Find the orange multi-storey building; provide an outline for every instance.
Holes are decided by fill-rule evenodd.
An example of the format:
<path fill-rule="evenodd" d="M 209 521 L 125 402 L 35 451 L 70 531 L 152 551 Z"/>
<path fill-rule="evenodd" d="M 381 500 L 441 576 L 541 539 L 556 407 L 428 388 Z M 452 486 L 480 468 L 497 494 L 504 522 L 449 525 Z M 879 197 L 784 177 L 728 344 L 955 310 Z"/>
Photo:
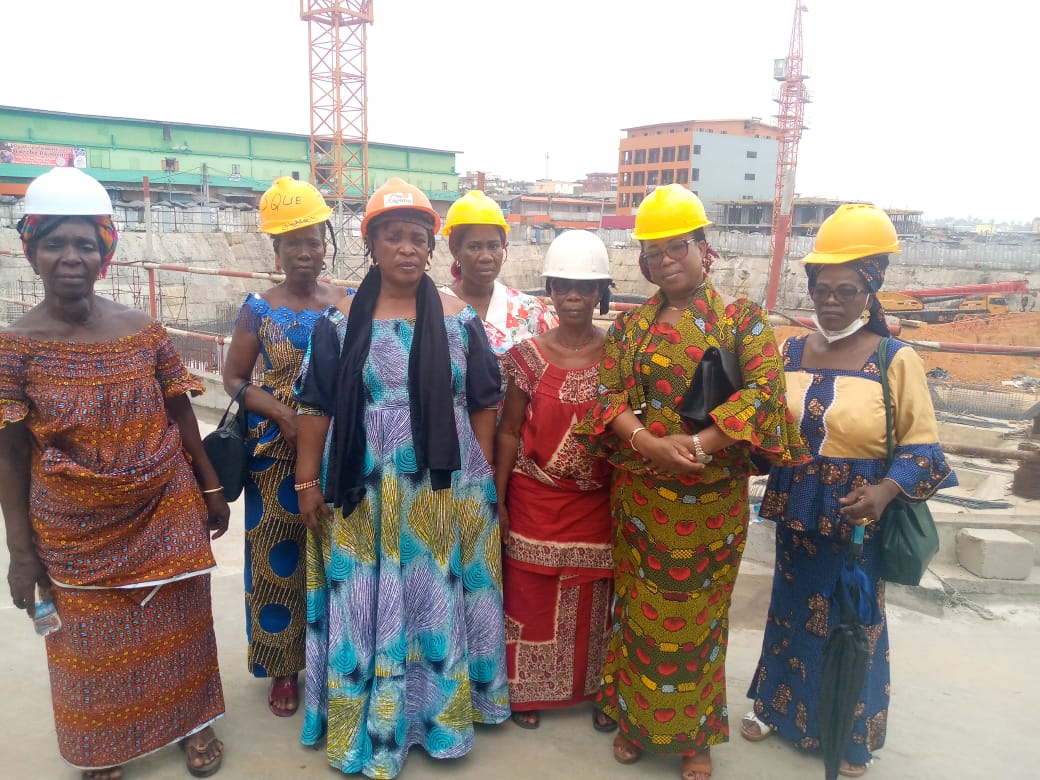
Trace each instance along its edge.
<path fill-rule="evenodd" d="M 771 197 L 773 192 L 779 129 L 756 118 L 723 120 L 693 120 L 626 128 L 619 144 L 617 215 L 631 215 L 648 192 L 661 185 L 679 183 L 697 193 L 712 212 L 711 204 L 717 200 L 758 200 Z"/>

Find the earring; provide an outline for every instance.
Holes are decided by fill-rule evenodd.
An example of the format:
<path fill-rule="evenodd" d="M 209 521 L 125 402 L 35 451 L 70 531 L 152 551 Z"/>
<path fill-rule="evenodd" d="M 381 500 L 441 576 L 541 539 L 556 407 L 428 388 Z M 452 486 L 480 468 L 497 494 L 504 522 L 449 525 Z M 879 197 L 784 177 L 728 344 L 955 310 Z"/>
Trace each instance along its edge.
<path fill-rule="evenodd" d="M 327 268 L 327 263 L 323 261 L 321 268 L 322 271 L 325 271 Z"/>

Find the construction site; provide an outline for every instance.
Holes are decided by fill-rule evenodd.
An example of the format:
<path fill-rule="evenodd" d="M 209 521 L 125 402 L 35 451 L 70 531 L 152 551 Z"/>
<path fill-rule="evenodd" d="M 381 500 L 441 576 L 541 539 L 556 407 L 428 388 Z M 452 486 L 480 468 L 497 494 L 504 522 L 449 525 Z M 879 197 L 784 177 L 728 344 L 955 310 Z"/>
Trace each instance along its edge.
<path fill-rule="evenodd" d="M 1005 778 L 1033 778 L 1030 692 L 1039 684 L 1035 661 L 1040 635 L 1040 245 L 1010 247 L 982 243 L 952 247 L 917 242 L 920 211 L 903 210 L 902 255 L 893 255 L 880 299 L 896 337 L 912 345 L 924 363 L 944 449 L 961 483 L 928 500 L 942 544 L 919 588 L 890 584 L 886 595 L 901 665 L 893 684 L 901 687 L 892 747 L 870 775 L 879 778 L 976 778 L 999 771 Z M 118 255 L 96 292 L 149 313 L 167 326 L 187 367 L 206 381 L 207 393 L 194 400 L 206 433 L 229 402 L 220 379 L 235 320 L 245 295 L 281 280 L 269 238 L 256 231 L 256 199 L 276 174 L 309 178 L 333 207 L 340 254 L 328 281 L 356 288 L 367 267 L 358 227 L 368 194 L 393 175 L 417 183 L 441 214 L 462 193 L 453 151 L 375 143 L 368 138 L 366 63 L 367 31 L 375 20 L 372 1 L 300 0 L 300 23 L 308 26 L 311 109 L 309 136 L 12 109 L 0 110 L 0 141 L 29 155 L 34 144 L 63 150 L 80 148 L 60 128 L 111 136 L 112 148 L 83 144 L 83 167 L 113 194 L 121 237 Z M 753 123 L 749 132 L 770 133 L 775 166 L 772 195 L 719 200 L 714 208 L 723 218 L 706 235 L 719 254 L 710 276 L 719 291 L 759 301 L 768 310 L 778 343 L 808 331 L 812 306 L 800 260 L 810 249 L 815 229 L 839 204 L 795 197 L 798 153 L 811 101 L 803 68 L 802 4 L 797 2 L 786 55 L 774 63 L 776 123 Z M 624 221 L 654 185 L 633 179 L 635 142 L 621 138 L 615 190 L 608 197 L 610 220 L 602 203 L 571 198 L 569 219 L 553 219 L 550 201 L 529 221 L 516 212 L 501 282 L 543 296 L 542 264 L 551 239 L 579 219 L 605 241 L 616 288 L 612 314 L 598 319 L 601 326 L 655 290 L 639 273 L 639 249 Z M 595 771 L 605 777 L 631 777 L 572 713 L 548 718 L 549 733 L 536 752 L 516 728 L 480 734 L 476 754 L 448 768 L 416 755 L 404 777 L 514 775 L 513 765 L 555 779 Z M 291 731 L 258 716 L 260 689 L 248 687 L 237 621 L 217 628 L 229 691 L 229 761 L 221 777 L 280 778 L 328 771 L 322 756 L 299 748 Z M 740 703 L 756 657 L 774 564 L 773 525 L 753 517 L 733 610 L 731 699 Z M 21 199 L 30 180 L 48 169 L 38 160 L 0 161 L 0 327 L 43 300 L 43 285 L 27 264 L 14 225 L 22 214 Z M 73 777 L 51 750 L 45 715 L 13 720 L 0 744 L 23 776 Z M 802 778 L 816 771 L 815 764 L 781 745 L 764 748 L 738 744 L 718 761 L 726 777 Z M 0 648 L 6 669 L 42 701 L 47 696 L 44 658 L 23 634 L 17 610 L 0 611 Z M 242 501 L 233 508 L 231 540 L 219 542 L 219 574 L 214 581 L 214 607 L 223 614 L 240 614 Z M 448 243 L 438 241 L 429 273 L 439 285 L 451 283 Z M 181 777 L 183 763 L 157 756 L 145 759 L 151 778 Z M 964 749 L 981 738 L 968 724 L 989 716 L 997 725 L 982 739 L 987 755 Z M 639 776 L 671 776 L 673 766 L 648 762 Z M 105 165 L 132 145 L 143 162 Z M 679 169 L 704 164 L 678 154 L 669 162 Z M 764 477 L 752 482 L 751 503 L 762 500 Z M 1010 638 L 1004 655 L 995 663 L 989 649 Z M 675 176 L 672 180 L 695 190 L 697 180 Z M 689 146 L 701 144 L 691 129 Z M 962 672 L 979 666 L 976 678 Z"/>

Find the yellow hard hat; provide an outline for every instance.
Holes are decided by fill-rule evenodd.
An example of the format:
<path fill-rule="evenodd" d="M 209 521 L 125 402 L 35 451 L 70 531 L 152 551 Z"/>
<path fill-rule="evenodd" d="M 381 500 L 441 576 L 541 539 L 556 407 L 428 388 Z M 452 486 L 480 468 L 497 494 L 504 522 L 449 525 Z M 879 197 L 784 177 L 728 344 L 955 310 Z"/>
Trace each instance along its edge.
<path fill-rule="evenodd" d="M 428 214 L 432 219 L 432 229 L 436 235 L 440 225 L 440 217 L 433 208 L 429 199 L 423 191 L 399 178 L 393 177 L 373 192 L 367 203 L 364 217 L 361 224 L 361 235 L 367 239 L 369 225 L 372 219 L 386 212 L 401 209 L 418 211 Z"/>
<path fill-rule="evenodd" d="M 640 204 L 635 219 L 635 225 L 632 236 L 637 240 L 653 240 L 682 235 L 712 224 L 707 218 L 704 206 L 700 199 L 691 191 L 679 184 L 670 184 L 655 188 Z"/>
<path fill-rule="evenodd" d="M 261 197 L 259 205 L 261 232 L 276 235 L 327 221 L 333 212 L 317 189 L 309 183 L 288 177 L 279 177 Z"/>
<path fill-rule="evenodd" d="M 901 254 L 895 227 L 885 211 L 871 204 L 843 204 L 821 224 L 811 252 L 803 258 L 803 262 L 809 264 L 838 264 L 878 254 Z"/>
<path fill-rule="evenodd" d="M 499 227 L 508 233 L 510 228 L 504 217 L 502 210 L 497 203 L 480 190 L 471 190 L 455 201 L 448 210 L 442 231 L 442 236 L 449 237 L 454 226 L 463 225 L 491 225 Z"/>

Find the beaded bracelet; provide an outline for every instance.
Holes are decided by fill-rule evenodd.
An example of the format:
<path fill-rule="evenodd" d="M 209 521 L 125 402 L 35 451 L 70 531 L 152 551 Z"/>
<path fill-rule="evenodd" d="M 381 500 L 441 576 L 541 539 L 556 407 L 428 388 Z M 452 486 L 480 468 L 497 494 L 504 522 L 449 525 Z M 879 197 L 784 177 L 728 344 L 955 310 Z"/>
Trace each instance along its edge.
<path fill-rule="evenodd" d="M 296 492 L 301 492 L 312 487 L 316 487 L 320 485 L 321 479 L 314 479 L 301 483 L 296 483 L 294 487 Z"/>
<path fill-rule="evenodd" d="M 223 490 L 223 487 L 217 487 L 215 488 L 201 490 L 201 494 L 212 494 L 224 491 Z"/>

